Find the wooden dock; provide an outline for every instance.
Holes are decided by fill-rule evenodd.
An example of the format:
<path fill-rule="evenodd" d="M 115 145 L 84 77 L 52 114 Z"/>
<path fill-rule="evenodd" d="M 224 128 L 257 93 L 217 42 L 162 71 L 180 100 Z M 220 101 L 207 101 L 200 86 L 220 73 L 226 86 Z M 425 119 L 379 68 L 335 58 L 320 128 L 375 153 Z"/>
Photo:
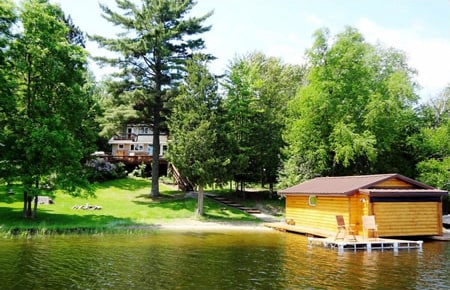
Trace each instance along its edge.
<path fill-rule="evenodd" d="M 345 239 L 335 240 L 336 232 L 322 230 L 299 226 L 297 225 L 290 225 L 283 223 L 266 223 L 265 226 L 278 230 L 283 231 L 302 234 L 308 236 L 308 242 L 311 247 L 318 244 L 323 246 L 337 249 L 340 253 L 346 250 L 351 250 L 355 251 L 360 250 L 365 250 L 369 252 L 373 250 L 392 250 L 396 252 L 401 249 L 415 249 L 422 250 L 423 241 L 418 241 L 380 238 L 364 238 L 360 236 L 356 236 L 356 242 L 350 235 Z"/>
<path fill-rule="evenodd" d="M 397 253 L 401 249 L 417 249 L 422 252 L 423 241 L 400 240 L 394 239 L 376 238 L 356 240 L 334 240 L 334 238 L 320 238 L 308 237 L 308 243 L 311 248 L 315 244 L 319 244 L 325 247 L 335 248 L 340 252 L 347 250 L 351 250 L 355 251 L 360 250 L 364 250 L 370 252 L 373 250 L 392 250 Z"/>

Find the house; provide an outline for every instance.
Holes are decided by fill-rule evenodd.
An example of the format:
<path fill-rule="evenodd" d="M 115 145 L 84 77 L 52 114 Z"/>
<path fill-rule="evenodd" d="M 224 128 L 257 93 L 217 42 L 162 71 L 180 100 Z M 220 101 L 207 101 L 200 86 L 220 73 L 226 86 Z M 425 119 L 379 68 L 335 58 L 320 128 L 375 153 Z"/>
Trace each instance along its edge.
<path fill-rule="evenodd" d="M 148 125 L 140 124 L 131 124 L 126 126 L 125 130 L 122 134 L 113 136 L 108 142 L 112 147 L 110 159 L 123 162 L 129 164 L 139 164 L 144 163 L 148 164 L 151 163 L 153 152 L 153 132 Z M 164 154 L 167 150 L 167 143 L 168 137 L 167 133 L 160 133 L 160 160 L 164 161 Z"/>
<path fill-rule="evenodd" d="M 380 174 L 375 175 L 333 177 L 319 177 L 280 191 L 277 193 L 286 197 L 286 219 L 291 224 L 301 227 L 314 234 L 320 233 L 324 236 L 328 233 L 336 232 L 336 215 L 342 215 L 347 224 L 351 224 L 359 235 L 363 236 L 362 216 L 374 215 L 378 226 L 378 236 L 383 237 L 430 236 L 443 235 L 442 204 L 442 197 L 448 193 L 398 174 Z"/>

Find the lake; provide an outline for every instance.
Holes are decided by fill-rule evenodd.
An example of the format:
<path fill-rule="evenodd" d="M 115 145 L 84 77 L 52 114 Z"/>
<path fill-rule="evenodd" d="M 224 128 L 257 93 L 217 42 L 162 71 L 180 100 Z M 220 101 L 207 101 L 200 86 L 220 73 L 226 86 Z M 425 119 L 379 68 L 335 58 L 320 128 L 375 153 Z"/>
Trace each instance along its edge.
<path fill-rule="evenodd" d="M 193 289 L 399 289 L 450 289 L 450 242 L 424 242 L 423 250 L 375 251 L 369 253 L 364 251 L 339 253 L 335 250 L 315 246 L 309 249 L 307 238 L 301 235 L 270 231 L 200 231 L 173 231 L 157 230 L 130 234 L 71 235 L 24 238 L 0 238 L 0 289 Z"/>

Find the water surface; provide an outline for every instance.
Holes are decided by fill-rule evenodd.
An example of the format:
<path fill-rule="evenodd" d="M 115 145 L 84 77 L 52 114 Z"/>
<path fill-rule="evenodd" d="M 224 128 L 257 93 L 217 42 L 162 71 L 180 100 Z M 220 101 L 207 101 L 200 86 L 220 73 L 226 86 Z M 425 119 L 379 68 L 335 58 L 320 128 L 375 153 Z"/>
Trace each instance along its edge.
<path fill-rule="evenodd" d="M 306 289 L 450 289 L 450 242 L 425 242 L 422 250 L 400 250 L 397 254 L 392 251 L 350 252 L 339 253 L 334 250 L 315 246 L 310 249 L 304 236 L 273 231 L 230 232 L 153 231 L 148 233 L 128 234 L 81 235 L 54 236 L 25 239 L 4 238 L 0 240 L 0 277 L 1 289 Z"/>

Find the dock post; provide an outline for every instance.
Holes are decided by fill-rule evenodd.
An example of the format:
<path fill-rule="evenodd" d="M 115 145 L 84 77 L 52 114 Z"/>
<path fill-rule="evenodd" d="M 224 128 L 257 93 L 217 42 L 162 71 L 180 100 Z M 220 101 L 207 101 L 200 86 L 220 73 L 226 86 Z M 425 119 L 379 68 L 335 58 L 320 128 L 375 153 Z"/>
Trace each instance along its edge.
<path fill-rule="evenodd" d="M 371 243 L 370 242 L 366 244 L 367 250 L 369 253 L 372 251 Z"/>
<path fill-rule="evenodd" d="M 394 250 L 394 252 L 398 252 L 398 242 L 394 242 L 393 244 Z"/>
<path fill-rule="evenodd" d="M 417 243 L 419 247 L 419 251 L 423 252 L 422 251 L 422 249 L 423 241 L 418 241 Z"/>
<path fill-rule="evenodd" d="M 343 243 L 339 243 L 338 245 L 338 249 L 339 253 L 343 253 L 344 251 L 344 244 Z"/>

